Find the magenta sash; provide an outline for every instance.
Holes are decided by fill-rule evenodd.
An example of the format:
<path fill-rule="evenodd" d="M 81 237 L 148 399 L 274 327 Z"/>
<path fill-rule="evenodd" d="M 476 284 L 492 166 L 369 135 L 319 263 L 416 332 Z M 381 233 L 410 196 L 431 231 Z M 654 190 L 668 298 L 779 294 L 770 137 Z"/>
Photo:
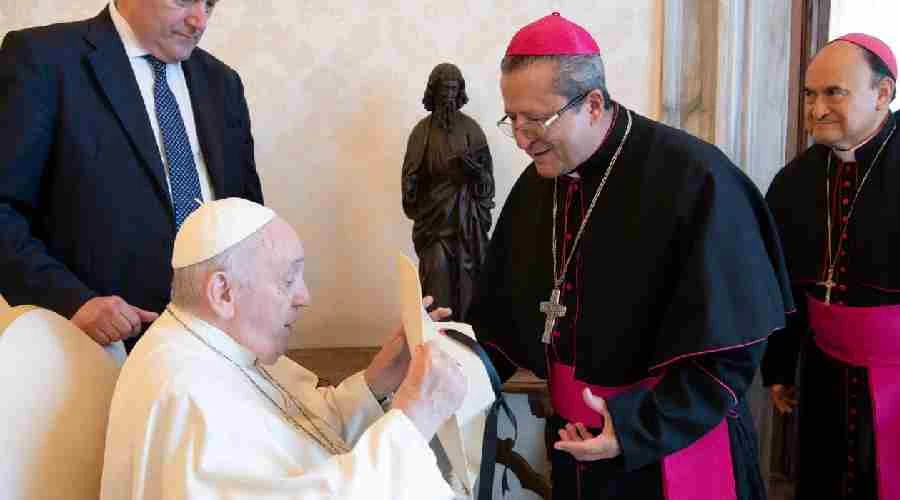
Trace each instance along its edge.
<path fill-rule="evenodd" d="M 807 297 L 810 326 L 813 331 L 816 345 L 829 355 L 848 364 L 867 368 L 869 376 L 869 389 L 872 401 L 875 438 L 878 490 L 880 500 L 900 500 L 900 382 L 900 306 L 852 307 L 833 304 L 827 305 L 811 297 Z"/>
<path fill-rule="evenodd" d="M 736 492 L 727 422 L 724 418 L 714 429 L 689 446 L 662 459 L 662 476 L 665 499 L 670 500 L 736 500 Z M 607 387 L 591 385 L 574 378 L 574 367 L 556 363 L 552 367 L 549 386 L 552 405 L 557 414 L 571 422 L 580 422 L 590 427 L 603 428 L 603 419 L 600 414 L 587 406 L 582 397 L 583 388 L 589 388 L 594 395 L 607 398 L 638 388 L 651 388 L 659 382 L 660 377 L 651 377 L 629 386 Z"/>

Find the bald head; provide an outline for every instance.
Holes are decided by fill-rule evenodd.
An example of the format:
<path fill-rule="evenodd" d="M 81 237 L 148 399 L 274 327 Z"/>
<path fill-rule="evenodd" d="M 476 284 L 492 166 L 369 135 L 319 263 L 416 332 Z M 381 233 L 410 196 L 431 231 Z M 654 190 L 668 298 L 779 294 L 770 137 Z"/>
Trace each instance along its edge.
<path fill-rule="evenodd" d="M 866 50 L 852 43 L 837 41 L 826 46 L 818 52 L 807 69 L 804 93 L 807 127 L 817 142 L 841 150 L 852 149 L 863 143 L 876 133 L 889 112 L 889 107 L 894 91 L 894 79 L 876 73 L 872 68 Z"/>

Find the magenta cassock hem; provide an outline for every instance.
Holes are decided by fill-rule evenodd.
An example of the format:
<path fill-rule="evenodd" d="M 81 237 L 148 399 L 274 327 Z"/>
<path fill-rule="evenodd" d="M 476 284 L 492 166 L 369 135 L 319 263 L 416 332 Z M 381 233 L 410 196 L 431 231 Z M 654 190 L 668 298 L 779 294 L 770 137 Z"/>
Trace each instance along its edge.
<path fill-rule="evenodd" d="M 872 401 L 879 500 L 900 500 L 900 386 L 897 382 L 900 378 L 900 306 L 853 307 L 824 303 L 808 296 L 809 319 L 816 345 L 829 355 L 848 364 L 868 368 L 869 389 Z"/>

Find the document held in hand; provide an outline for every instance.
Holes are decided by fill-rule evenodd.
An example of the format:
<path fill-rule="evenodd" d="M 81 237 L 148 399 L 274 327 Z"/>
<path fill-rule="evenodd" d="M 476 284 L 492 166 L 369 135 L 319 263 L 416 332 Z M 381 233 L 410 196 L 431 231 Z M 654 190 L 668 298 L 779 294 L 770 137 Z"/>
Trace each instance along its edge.
<path fill-rule="evenodd" d="M 485 367 L 480 358 L 467 347 L 441 334 L 439 330 L 455 330 L 475 339 L 475 333 L 469 324 L 454 322 L 435 322 L 429 317 L 422 304 L 422 293 L 417 267 L 406 255 L 398 252 L 397 261 L 402 321 L 408 344 L 411 352 L 416 345 L 435 340 L 440 348 L 459 362 L 466 377 L 467 391 L 461 407 L 438 431 L 438 437 L 448 457 L 454 472 L 467 490 L 466 494 L 471 496 L 481 462 L 482 439 L 484 434 L 485 412 L 496 399 Z"/>

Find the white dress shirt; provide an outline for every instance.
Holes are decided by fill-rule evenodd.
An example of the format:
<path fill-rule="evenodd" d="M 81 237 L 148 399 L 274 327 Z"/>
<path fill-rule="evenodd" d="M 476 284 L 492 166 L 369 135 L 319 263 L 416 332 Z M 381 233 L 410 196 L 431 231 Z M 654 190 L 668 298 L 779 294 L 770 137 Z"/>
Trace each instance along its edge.
<path fill-rule="evenodd" d="M 150 63 L 143 57 L 149 53 L 140 43 L 127 21 L 116 8 L 115 2 L 111 0 L 109 8 L 113 23 L 123 43 L 137 82 L 165 170 L 166 179 L 171 199 L 171 183 L 169 177 L 169 168 L 164 149 L 163 140 L 156 113 L 153 90 L 154 76 Z M 181 63 L 166 64 L 166 75 L 168 84 L 175 97 L 187 133 L 199 179 L 203 201 L 209 201 L 215 198 L 204 157 L 199 142 L 190 95 Z"/>

